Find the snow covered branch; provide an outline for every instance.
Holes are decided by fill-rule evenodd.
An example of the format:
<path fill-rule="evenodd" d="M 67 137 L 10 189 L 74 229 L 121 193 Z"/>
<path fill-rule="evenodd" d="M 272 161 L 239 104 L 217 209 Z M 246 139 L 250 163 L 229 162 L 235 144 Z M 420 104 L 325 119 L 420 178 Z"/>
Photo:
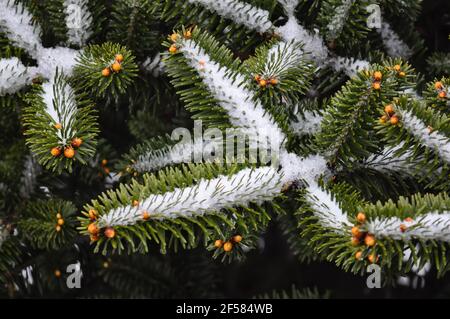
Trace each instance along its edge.
<path fill-rule="evenodd" d="M 408 46 L 406 43 L 404 43 L 397 33 L 393 30 L 391 26 L 387 21 L 383 20 L 381 23 L 381 28 L 377 29 L 377 31 L 380 35 L 382 39 L 385 48 L 388 54 L 392 57 L 399 57 L 405 59 L 410 58 L 412 54 L 412 50 Z"/>
<path fill-rule="evenodd" d="M 402 118 L 402 122 L 406 130 L 423 144 L 438 154 L 442 159 L 448 163 L 450 163 L 450 139 L 436 130 L 431 130 L 423 121 L 418 118 L 410 111 L 402 110 L 399 107 L 399 112 Z"/>
<path fill-rule="evenodd" d="M 235 73 L 231 74 L 230 70 L 220 65 L 211 59 L 209 55 L 196 43 L 192 40 L 183 40 L 180 50 L 185 56 L 188 61 L 189 65 L 197 71 L 203 79 L 204 83 L 217 100 L 222 108 L 227 111 L 230 118 L 231 124 L 240 129 L 244 133 L 263 143 L 269 141 L 271 149 L 276 150 L 280 150 L 285 138 L 281 130 L 270 115 L 264 109 L 261 103 L 254 99 L 254 93 L 244 87 L 241 83 L 245 83 L 245 78 L 240 74 Z"/>
<path fill-rule="evenodd" d="M 37 52 L 43 49 L 41 42 L 40 37 L 41 30 L 39 26 L 32 24 L 32 16 L 28 11 L 21 3 L 15 4 L 13 0 L 2 0 L 0 3 L 0 31 L 4 32 L 14 44 L 26 50 L 32 57 L 37 58 Z"/>
<path fill-rule="evenodd" d="M 225 18 L 228 18 L 239 24 L 241 24 L 252 30 L 262 33 L 266 32 L 273 27 L 272 23 L 269 19 L 269 13 L 265 10 L 260 9 L 244 2 L 236 0 L 223 0 L 219 1 L 213 0 L 188 0 L 189 3 L 200 5 L 216 13 Z"/>
<path fill-rule="evenodd" d="M 255 169 L 245 169 L 231 176 L 220 176 L 211 180 L 205 179 L 200 180 L 195 186 L 175 189 L 174 191 L 163 194 L 154 194 L 141 200 L 138 206 L 130 205 L 116 208 L 109 211 L 98 220 L 98 227 L 121 225 L 132 225 L 142 220 L 142 214 L 147 211 L 154 219 L 175 218 L 182 216 L 187 217 L 206 214 L 213 212 L 218 212 L 222 209 L 230 208 L 239 205 L 246 205 L 251 202 L 260 203 L 264 201 L 273 199 L 279 193 L 282 186 L 282 175 L 275 169 L 271 167 L 264 167 Z"/>

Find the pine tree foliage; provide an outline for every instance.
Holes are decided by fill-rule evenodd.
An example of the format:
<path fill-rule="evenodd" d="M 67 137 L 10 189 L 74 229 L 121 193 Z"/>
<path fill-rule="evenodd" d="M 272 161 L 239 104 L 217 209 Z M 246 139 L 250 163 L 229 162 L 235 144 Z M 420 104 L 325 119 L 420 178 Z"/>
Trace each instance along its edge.
<path fill-rule="evenodd" d="M 40 201 L 35 203 L 31 203 L 27 209 L 23 219 L 20 220 L 18 224 L 19 231 L 26 235 L 27 239 L 32 242 L 32 245 L 40 249 L 58 249 L 71 242 L 76 235 L 74 214 L 76 210 L 72 203 L 59 200 L 49 200 L 47 201 Z"/>
<path fill-rule="evenodd" d="M 78 97 L 68 83 L 63 74 L 57 73 L 52 82 L 47 82 L 36 86 L 26 98 L 29 106 L 24 109 L 24 126 L 26 127 L 27 143 L 32 151 L 36 155 L 43 166 L 59 173 L 64 169 L 71 171 L 74 160 L 85 164 L 88 158 L 93 156 L 95 152 L 95 138 L 98 131 L 95 114 L 90 101 L 82 96 Z"/>
<path fill-rule="evenodd" d="M 127 0 L 121 1 L 55 0 L 0 0 L 0 295 L 14 297 L 56 296 L 99 297 L 223 297 L 224 273 L 263 250 L 272 223 L 276 223 L 297 263 L 332 263 L 347 272 L 364 275 L 369 264 L 381 265 L 384 286 L 402 276 L 431 268 L 430 276 L 443 277 L 449 269 L 450 213 L 449 184 L 450 151 L 448 54 L 427 46 L 416 26 L 425 1 L 281 0 Z M 245 134 L 230 144 L 243 147 L 245 162 L 217 151 L 231 145 L 205 136 L 208 129 L 221 133 Z M 263 298 L 325 298 L 329 294 L 293 286 L 291 291 L 251 294 Z M 65 267 L 74 263 L 83 272 L 83 288 L 76 291 L 67 289 Z M 169 134 L 177 126 L 194 136 L 194 141 L 178 140 Z M 271 158 L 250 155 L 258 141 L 257 148 L 270 152 Z M 195 139 L 196 127 L 200 120 L 203 126 L 200 139 Z M 205 147 L 216 156 L 205 159 Z"/>
<path fill-rule="evenodd" d="M 127 87 L 132 83 L 137 71 L 137 66 L 134 62 L 134 58 L 129 50 L 119 45 L 108 42 L 101 45 L 91 45 L 84 49 L 82 54 L 78 59 L 78 63 L 74 70 L 74 77 L 73 81 L 77 81 L 77 87 L 83 92 L 88 92 L 95 97 L 103 97 L 108 94 L 116 97 L 125 92 Z M 120 54 L 122 60 L 119 64 L 116 60 Z"/>

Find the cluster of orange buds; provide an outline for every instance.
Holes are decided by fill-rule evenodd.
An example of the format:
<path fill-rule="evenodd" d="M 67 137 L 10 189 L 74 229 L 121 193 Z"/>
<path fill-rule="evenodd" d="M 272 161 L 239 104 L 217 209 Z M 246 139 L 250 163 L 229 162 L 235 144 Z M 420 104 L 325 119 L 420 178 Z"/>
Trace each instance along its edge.
<path fill-rule="evenodd" d="M 438 94 L 438 98 L 445 99 L 447 96 L 447 92 L 446 88 L 442 82 L 439 81 L 435 83 L 435 88 Z"/>
<path fill-rule="evenodd" d="M 173 44 L 168 49 L 171 54 L 174 54 L 178 52 L 178 47 L 177 42 L 180 38 L 180 34 L 176 33 L 174 33 L 168 36 L 169 41 L 173 42 Z M 191 39 L 192 37 L 192 33 L 191 29 L 188 29 L 183 32 L 183 38 L 186 39 Z"/>
<path fill-rule="evenodd" d="M 106 175 L 108 175 L 110 173 L 110 169 L 107 167 L 108 161 L 107 159 L 103 159 L 100 163 L 100 165 Z M 101 175 L 101 173 L 98 174 Z"/>
<path fill-rule="evenodd" d="M 57 232 L 59 232 L 63 229 L 61 228 L 64 224 L 64 219 L 62 217 L 61 213 L 58 212 L 56 215 L 56 222 L 57 220 L 55 228 Z"/>
<path fill-rule="evenodd" d="M 72 146 L 66 146 L 65 148 L 64 146 L 64 151 L 63 153 L 65 157 L 70 159 L 74 157 L 76 152 Z M 50 151 L 51 155 L 55 157 L 57 157 L 61 155 L 62 149 L 61 147 L 53 147 Z M 80 139 L 79 139 L 80 141 L 82 140 Z M 81 141 L 80 144 L 81 146 Z"/>
<path fill-rule="evenodd" d="M 393 68 L 397 73 L 398 76 L 403 78 L 404 76 L 405 78 L 406 74 L 405 72 L 401 70 L 401 66 L 398 64 L 393 67 Z"/>
<path fill-rule="evenodd" d="M 376 246 L 376 239 L 374 235 L 370 234 L 366 231 L 364 231 L 364 225 L 366 221 L 366 217 L 363 212 L 359 212 L 356 217 L 357 223 L 352 227 L 351 232 L 352 233 L 351 244 L 354 246 L 359 246 L 363 244 L 369 248 Z M 371 253 L 368 257 L 369 262 L 373 263 L 377 261 L 378 257 Z M 361 260 L 363 252 L 360 250 L 358 250 L 355 255 L 356 260 Z"/>
<path fill-rule="evenodd" d="M 121 71 L 122 67 L 122 63 L 124 59 L 124 56 L 121 54 L 116 54 L 115 57 L 114 62 L 110 65 L 102 70 L 102 76 L 107 77 L 111 75 L 111 72 L 113 72 L 117 73 Z"/>
<path fill-rule="evenodd" d="M 265 78 L 260 75 L 255 75 L 254 78 L 257 83 L 258 83 L 260 87 L 264 88 L 270 85 L 273 86 L 277 85 L 280 82 L 275 78 L 273 77 Z"/>
<path fill-rule="evenodd" d="M 372 88 L 375 90 L 380 90 L 381 88 L 381 83 L 383 76 L 382 72 L 378 71 L 376 71 L 373 73 L 373 77 Z"/>
<path fill-rule="evenodd" d="M 399 122 L 399 116 L 395 114 L 395 110 L 393 105 L 391 104 L 389 104 L 385 106 L 384 111 L 385 114 L 381 116 L 380 121 L 381 124 L 384 124 L 388 122 L 388 120 L 391 125 L 397 125 Z"/>
<path fill-rule="evenodd" d="M 241 235 L 236 235 L 232 237 L 227 241 L 225 243 L 224 241 L 219 239 L 215 241 L 214 246 L 219 249 L 220 248 L 224 248 L 222 249 L 226 252 L 230 252 L 235 244 L 239 244 L 242 240 L 243 239 Z"/>
<path fill-rule="evenodd" d="M 116 230 L 112 227 L 107 227 L 103 230 L 99 229 L 97 225 L 95 220 L 97 216 L 95 211 L 95 219 L 93 220 L 91 219 L 92 222 L 88 225 L 87 230 L 89 232 L 91 241 L 97 241 L 102 231 L 106 238 L 110 239 L 115 237 L 116 235 Z M 92 212 L 90 211 L 89 215 Z"/>

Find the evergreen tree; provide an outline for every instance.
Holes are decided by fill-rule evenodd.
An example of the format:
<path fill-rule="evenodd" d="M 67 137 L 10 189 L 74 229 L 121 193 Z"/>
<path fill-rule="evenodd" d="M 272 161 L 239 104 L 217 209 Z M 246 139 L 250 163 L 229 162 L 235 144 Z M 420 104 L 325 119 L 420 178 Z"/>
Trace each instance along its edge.
<path fill-rule="evenodd" d="M 424 31 L 448 27 L 450 5 L 444 1 L 423 1 L 361 0 L 45 0 L 0 0 L 0 297 L 108 297 L 158 298 L 213 297 L 317 298 L 356 295 L 364 289 L 368 266 L 379 265 L 383 288 L 371 294 L 384 297 L 397 286 L 408 286 L 407 296 L 415 295 L 419 277 L 424 287 L 432 283 L 444 287 L 448 283 L 450 231 L 450 80 L 449 31 L 431 45 Z M 350 293 L 336 287 L 336 279 L 319 280 L 325 268 L 338 277 L 350 271 L 355 288 Z M 81 289 L 72 289 L 65 284 L 72 268 L 81 274 Z M 274 280 L 244 290 L 245 273 L 258 282 L 272 272 Z M 438 10 L 445 21 L 427 29 L 427 19 Z M 449 296 L 444 288 L 433 293 Z"/>

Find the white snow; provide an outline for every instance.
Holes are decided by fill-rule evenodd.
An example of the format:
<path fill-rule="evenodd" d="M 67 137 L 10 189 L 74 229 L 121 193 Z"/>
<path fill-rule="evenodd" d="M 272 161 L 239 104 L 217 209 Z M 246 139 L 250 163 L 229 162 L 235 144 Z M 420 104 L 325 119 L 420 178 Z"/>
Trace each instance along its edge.
<path fill-rule="evenodd" d="M 235 0 L 223 0 L 219 1 L 215 0 L 186 0 L 192 4 L 198 4 L 212 11 L 225 18 L 229 18 L 238 24 L 241 24 L 252 30 L 262 33 L 266 32 L 273 27 L 272 23 L 269 18 L 269 13 L 265 10 L 260 9 L 244 2 Z"/>
<path fill-rule="evenodd" d="M 25 67 L 19 59 L 15 57 L 5 59 L 0 59 L 0 96 L 3 96 L 7 94 L 12 94 L 18 91 L 30 83 L 31 81 L 36 75 L 38 71 L 36 67 Z"/>
<path fill-rule="evenodd" d="M 93 20 L 92 16 L 88 8 L 88 0 L 64 0 L 64 11 L 66 15 L 65 20 L 67 29 L 68 43 L 76 45 L 80 47 L 86 44 L 87 39 L 91 36 L 92 32 L 92 28 L 91 28 Z"/>
<path fill-rule="evenodd" d="M 98 222 L 99 227 L 121 225 L 131 225 L 141 220 L 143 212 L 146 211 L 155 219 L 186 217 L 202 215 L 213 212 L 217 212 L 222 209 L 234 207 L 238 205 L 248 205 L 250 202 L 261 203 L 266 200 L 270 200 L 277 195 L 282 187 L 282 175 L 271 167 L 264 167 L 255 169 L 247 168 L 231 176 L 220 176 L 210 180 L 202 179 L 194 186 L 183 188 L 178 188 L 173 191 L 162 194 L 154 194 L 144 199 L 141 199 L 138 206 L 134 206 L 130 205 L 117 208 L 111 210 L 101 217 Z"/>

